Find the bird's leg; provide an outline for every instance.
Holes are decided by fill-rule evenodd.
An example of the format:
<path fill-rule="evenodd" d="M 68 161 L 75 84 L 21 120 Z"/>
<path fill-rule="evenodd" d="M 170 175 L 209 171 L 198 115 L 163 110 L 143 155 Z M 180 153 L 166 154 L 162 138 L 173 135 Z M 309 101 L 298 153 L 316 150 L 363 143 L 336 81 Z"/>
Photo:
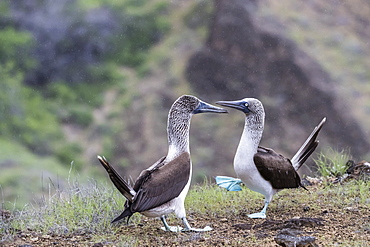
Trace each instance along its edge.
<path fill-rule="evenodd" d="M 183 217 L 182 220 L 185 227 L 185 228 L 181 230 L 183 231 L 191 231 L 200 232 L 207 231 L 211 231 L 212 229 L 211 227 L 207 226 L 206 227 L 202 229 L 194 228 L 191 227 L 186 218 L 187 217 Z"/>
<path fill-rule="evenodd" d="M 269 204 L 269 200 L 268 202 L 266 199 L 265 204 L 261 212 L 257 213 L 249 214 L 248 217 L 251 218 L 264 218 L 262 219 L 266 218 L 266 211 Z"/>
<path fill-rule="evenodd" d="M 182 227 L 176 226 L 169 226 L 168 223 L 167 223 L 164 215 L 163 214 L 160 218 L 164 225 L 164 227 L 161 227 L 162 230 L 167 231 L 176 232 L 180 232 L 182 229 Z"/>

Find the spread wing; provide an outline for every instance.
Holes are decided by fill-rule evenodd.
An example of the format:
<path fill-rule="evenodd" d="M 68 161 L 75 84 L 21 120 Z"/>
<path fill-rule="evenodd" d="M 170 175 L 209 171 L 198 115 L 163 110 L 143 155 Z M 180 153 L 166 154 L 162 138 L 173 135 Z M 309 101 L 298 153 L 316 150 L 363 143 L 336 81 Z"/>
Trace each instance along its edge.
<path fill-rule="evenodd" d="M 299 176 L 292 165 L 291 161 L 283 156 L 277 153 L 271 149 L 262 147 L 258 147 L 257 153 L 254 156 L 254 162 L 258 170 L 263 178 L 271 183 L 272 187 L 276 189 L 292 188 L 296 188 L 301 186 L 301 181 Z"/>
<path fill-rule="evenodd" d="M 165 164 L 161 163 L 149 170 L 145 170 L 141 173 L 136 182 L 134 188 L 137 194 L 132 203 L 131 208 L 132 212 L 142 212 L 161 205 L 177 197 L 182 191 L 189 180 L 191 163 L 190 162 L 190 153 L 184 153 L 172 161 Z"/>

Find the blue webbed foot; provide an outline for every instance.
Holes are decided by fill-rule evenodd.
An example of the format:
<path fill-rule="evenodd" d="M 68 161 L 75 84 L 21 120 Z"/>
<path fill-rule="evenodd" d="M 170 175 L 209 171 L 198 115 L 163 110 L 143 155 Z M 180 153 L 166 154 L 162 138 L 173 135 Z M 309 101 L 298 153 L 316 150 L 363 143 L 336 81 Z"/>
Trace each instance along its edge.
<path fill-rule="evenodd" d="M 243 182 L 239 179 L 225 176 L 216 176 L 215 178 L 217 185 L 218 185 L 223 188 L 227 189 L 229 191 L 241 191 L 242 189 L 240 185 Z"/>

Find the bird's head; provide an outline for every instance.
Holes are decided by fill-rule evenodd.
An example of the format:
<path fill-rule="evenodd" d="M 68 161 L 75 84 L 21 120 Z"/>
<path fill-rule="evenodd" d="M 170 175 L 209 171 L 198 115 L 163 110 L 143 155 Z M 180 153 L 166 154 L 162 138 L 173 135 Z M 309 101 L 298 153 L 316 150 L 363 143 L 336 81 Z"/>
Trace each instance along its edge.
<path fill-rule="evenodd" d="M 245 116 L 254 115 L 263 115 L 264 117 L 264 109 L 262 104 L 258 99 L 252 98 L 245 98 L 241 100 L 231 101 L 217 101 L 216 104 L 223 106 L 230 107 L 241 111 L 247 115 Z"/>
<path fill-rule="evenodd" d="M 192 115 L 194 114 L 203 113 L 227 113 L 227 110 L 224 109 L 216 106 L 214 106 L 201 100 L 194 96 L 188 95 L 183 95 L 176 100 L 173 105 L 172 108 L 174 111 Z"/>

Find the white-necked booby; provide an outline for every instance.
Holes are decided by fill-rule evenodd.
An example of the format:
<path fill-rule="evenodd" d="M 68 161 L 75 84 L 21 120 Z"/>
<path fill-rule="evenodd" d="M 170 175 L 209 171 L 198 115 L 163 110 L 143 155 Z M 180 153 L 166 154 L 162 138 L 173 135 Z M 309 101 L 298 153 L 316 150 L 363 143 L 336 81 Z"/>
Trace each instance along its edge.
<path fill-rule="evenodd" d="M 142 171 L 132 187 L 123 179 L 107 161 L 104 157 L 98 156 L 99 161 L 107 171 L 113 183 L 126 199 L 125 208 L 121 215 L 120 215 L 111 222 L 115 222 L 126 217 L 130 218 L 136 211 L 148 217 L 160 217 L 164 225 L 164 230 L 171 231 L 176 231 L 180 229 L 179 227 L 171 227 L 166 223 L 165 216 L 173 212 L 183 221 L 184 227 L 183 231 L 205 231 L 212 230 L 212 228 L 196 229 L 189 226 L 186 216 L 184 201 L 190 186 L 192 170 L 192 165 L 190 157 L 189 140 L 189 136 L 190 122 L 192 115 L 199 113 L 228 113 L 225 109 L 208 104 L 193 96 L 187 95 L 183 95 L 174 102 L 168 114 L 167 130 L 169 147 L 168 154 L 160 159 L 150 167 Z"/>
<path fill-rule="evenodd" d="M 296 153 L 291 160 L 277 153 L 271 149 L 259 146 L 264 127 L 265 112 L 262 104 L 259 100 L 252 98 L 246 98 L 236 101 L 219 101 L 215 103 L 219 105 L 229 107 L 242 111 L 246 116 L 244 129 L 234 159 L 234 169 L 237 175 L 241 179 L 236 179 L 224 176 L 219 176 L 215 178 L 218 185 L 233 191 L 241 190 L 239 185 L 242 181 L 249 189 L 260 193 L 265 196 L 265 205 L 261 212 L 248 215 L 251 218 L 266 218 L 266 210 L 274 194 L 285 188 L 292 188 L 303 187 L 297 171 L 314 151 L 319 143 L 316 139 L 318 134 L 327 118 L 323 119 Z"/>

